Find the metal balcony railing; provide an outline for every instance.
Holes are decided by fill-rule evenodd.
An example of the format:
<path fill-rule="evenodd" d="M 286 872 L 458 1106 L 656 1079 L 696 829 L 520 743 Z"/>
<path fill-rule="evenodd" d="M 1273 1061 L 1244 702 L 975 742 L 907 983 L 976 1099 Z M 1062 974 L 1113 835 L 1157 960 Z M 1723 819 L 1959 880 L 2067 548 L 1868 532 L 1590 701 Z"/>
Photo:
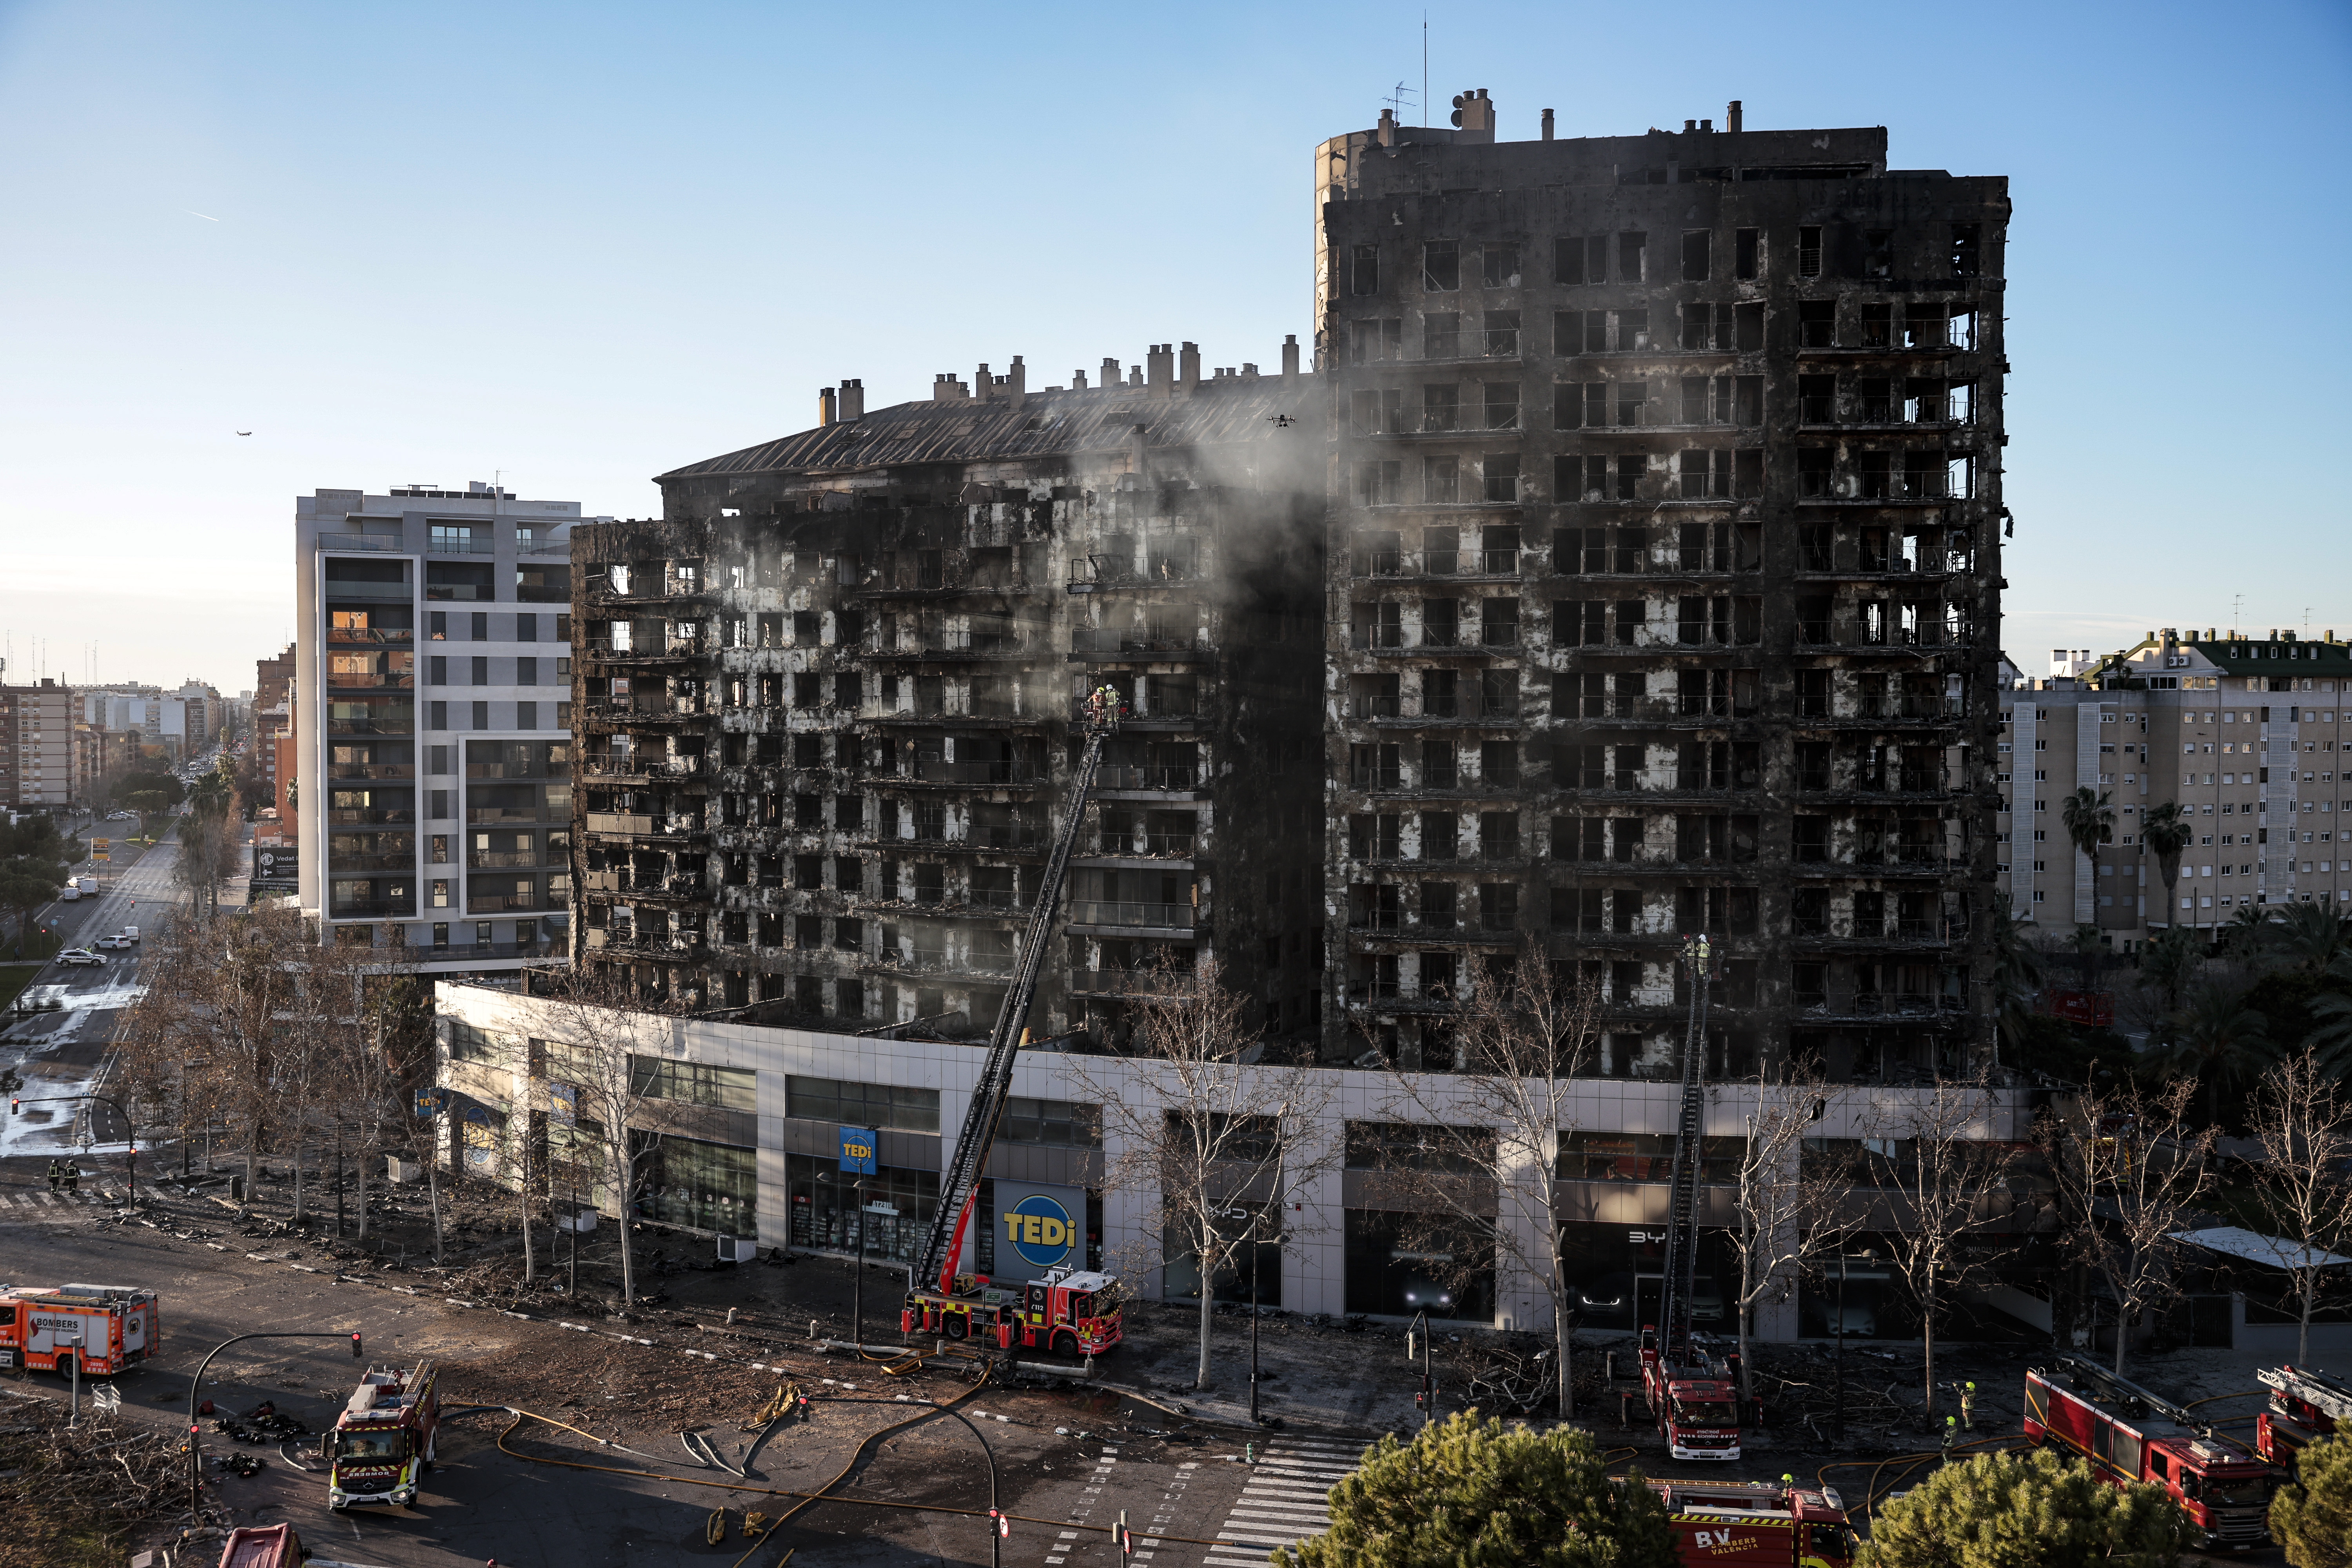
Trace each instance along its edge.
<path fill-rule="evenodd" d="M 1014 761 L 947 762 L 918 758 L 913 763 L 912 779 L 919 783 L 1016 786 L 1035 785 L 1048 782 L 1045 773 Z"/>
<path fill-rule="evenodd" d="M 1114 790 L 1192 791 L 1200 787 L 1200 770 L 1198 764 L 1141 766 L 1105 763 L 1097 770 L 1097 788 Z"/>
<path fill-rule="evenodd" d="M 1189 930 L 1195 927 L 1197 912 L 1193 905 L 1141 901 L 1082 900 L 1070 902 L 1070 920 L 1074 924 Z"/>
<path fill-rule="evenodd" d="M 1206 630 L 1148 626 L 1124 629 L 1080 627 L 1073 631 L 1072 652 L 1095 655 L 1213 652 L 1213 644 Z"/>
<path fill-rule="evenodd" d="M 1190 857 L 1194 853 L 1196 836 L 1189 833 L 1147 833 L 1139 835 L 1105 833 L 1097 836 L 1090 852 L 1098 856 Z"/>
<path fill-rule="evenodd" d="M 1192 979 L 1188 973 L 1133 968 L 1108 968 L 1105 969 L 1074 969 L 1068 972 L 1068 989 L 1073 995 L 1166 995 L 1189 990 Z"/>

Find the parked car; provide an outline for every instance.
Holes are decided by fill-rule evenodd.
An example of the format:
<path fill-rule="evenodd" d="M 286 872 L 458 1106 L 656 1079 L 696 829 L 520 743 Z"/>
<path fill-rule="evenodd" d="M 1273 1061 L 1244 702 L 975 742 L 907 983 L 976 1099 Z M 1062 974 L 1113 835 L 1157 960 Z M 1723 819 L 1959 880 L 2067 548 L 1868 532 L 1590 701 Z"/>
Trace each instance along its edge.
<path fill-rule="evenodd" d="M 107 961 L 102 955 L 87 948 L 74 948 L 65 950 L 57 955 L 57 962 L 68 966 L 102 966 Z"/>

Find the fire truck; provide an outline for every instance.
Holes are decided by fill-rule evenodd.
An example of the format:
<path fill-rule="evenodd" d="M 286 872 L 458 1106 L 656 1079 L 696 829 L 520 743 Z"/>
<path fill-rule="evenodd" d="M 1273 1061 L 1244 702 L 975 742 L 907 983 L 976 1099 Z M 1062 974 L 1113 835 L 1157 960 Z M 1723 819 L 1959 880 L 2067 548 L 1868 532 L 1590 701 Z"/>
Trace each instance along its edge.
<path fill-rule="evenodd" d="M 1101 1272 L 1048 1269 L 1045 1278 L 1016 1287 L 996 1285 L 986 1276 L 960 1269 L 981 1179 L 1010 1094 L 1016 1055 L 1029 1038 L 1025 1024 L 1057 914 L 1066 871 L 1105 742 L 1118 728 L 1122 709 L 1116 690 L 1101 689 L 1087 700 L 1080 719 L 1086 736 L 1065 820 L 1054 842 L 1021 944 L 1017 966 L 996 1022 L 929 1229 L 911 1271 L 901 1318 L 902 1331 L 976 1340 L 1008 1350 L 1017 1346 L 1078 1357 L 1106 1352 L 1122 1339 L 1119 1284 L 1115 1277 Z"/>
<path fill-rule="evenodd" d="M 282 1524 L 262 1527 L 241 1527 L 231 1531 L 226 1540 L 218 1568 L 299 1568 L 308 1556 L 291 1525 Z"/>
<path fill-rule="evenodd" d="M 132 1370 L 161 1350 L 160 1308 L 155 1293 L 128 1286 L 69 1284 L 52 1288 L 0 1286 L 0 1366 L 69 1373 L 77 1355 L 86 1375 L 113 1375 Z"/>
<path fill-rule="evenodd" d="M 1649 1484 L 1666 1503 L 1681 1563 L 1694 1568 L 1843 1568 L 1855 1556 L 1855 1537 L 1834 1489 L 1802 1489 L 1784 1482 L 1698 1484 L 1652 1480 Z"/>
<path fill-rule="evenodd" d="M 367 1371 L 331 1430 L 321 1438 L 321 1457 L 329 1466 L 329 1507 L 341 1511 L 355 1505 L 408 1506 L 416 1499 L 422 1474 L 433 1465 L 439 1413 L 436 1370 L 430 1362 L 421 1361 L 405 1373 L 396 1368 Z"/>
<path fill-rule="evenodd" d="M 1700 934 L 1686 941 L 1681 958 L 1690 975 L 1689 1015 L 1683 1060 L 1683 1081 L 1672 1157 L 1664 1266 L 1658 1322 L 1642 1327 L 1639 1357 L 1646 1404 L 1673 1458 L 1737 1460 L 1742 1456 L 1738 1384 L 1740 1368 L 1736 1352 L 1717 1360 L 1700 1345 L 1691 1325 L 1696 1289 L 1696 1216 L 1705 1104 L 1703 1074 L 1711 959 L 1708 940 Z"/>
<path fill-rule="evenodd" d="M 2291 1471 L 2301 1448 L 2316 1438 L 2334 1433 L 2338 1420 L 2352 1419 L 2352 1386 L 2326 1373 L 2288 1365 L 2257 1371 L 2256 1379 L 2272 1390 L 2268 1406 L 2258 1415 L 2256 1447 L 2263 1458 Z"/>
<path fill-rule="evenodd" d="M 2142 1483 L 2159 1487 L 2171 1495 L 2201 1533 L 2203 1550 L 2233 1550 L 2267 1545 L 2267 1510 L 2276 1473 L 2246 1445 L 2218 1435 L 2184 1408 L 2079 1356 L 2057 1357 L 2052 1367 L 2027 1369 L 2023 1431 L 2038 1444 L 2055 1444 L 2088 1458 L 2099 1474 L 2118 1486 Z"/>

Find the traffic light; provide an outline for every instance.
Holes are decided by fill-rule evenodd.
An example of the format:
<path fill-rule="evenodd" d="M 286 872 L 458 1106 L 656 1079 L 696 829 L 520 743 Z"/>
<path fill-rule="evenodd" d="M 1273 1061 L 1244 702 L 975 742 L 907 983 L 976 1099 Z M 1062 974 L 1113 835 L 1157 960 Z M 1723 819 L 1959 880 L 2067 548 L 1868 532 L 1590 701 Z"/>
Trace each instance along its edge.
<path fill-rule="evenodd" d="M 1009 1518 L 994 1508 L 991 1508 L 989 1514 L 994 1532 L 1001 1538 L 1009 1538 Z"/>
<path fill-rule="evenodd" d="M 11 1115 L 21 1114 L 21 1097 L 11 1097 Z"/>
<path fill-rule="evenodd" d="M 362 1332 L 354 1331 L 350 1336 L 352 1356 L 354 1361 L 362 1360 L 363 1355 Z"/>

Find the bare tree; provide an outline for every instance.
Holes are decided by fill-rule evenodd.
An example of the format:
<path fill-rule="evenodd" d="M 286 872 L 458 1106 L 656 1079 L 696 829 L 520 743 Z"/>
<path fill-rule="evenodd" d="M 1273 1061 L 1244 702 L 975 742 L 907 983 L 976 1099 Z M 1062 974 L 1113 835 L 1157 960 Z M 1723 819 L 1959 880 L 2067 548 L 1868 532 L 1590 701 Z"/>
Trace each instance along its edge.
<path fill-rule="evenodd" d="M 2261 1199 L 2275 1233 L 2295 1245 L 2294 1262 L 2281 1261 L 2294 1279 L 2298 1303 L 2298 1364 L 2307 1362 L 2309 1327 L 2328 1257 L 2352 1232 L 2352 1191 L 2341 1180 L 2341 1167 L 2352 1152 L 2352 1103 L 2344 1086 L 2324 1068 L 2318 1051 L 2308 1043 L 2298 1054 L 2275 1063 L 2257 1084 L 2248 1107 L 2253 1133 L 2262 1147 Z"/>
<path fill-rule="evenodd" d="M 1571 980 L 1532 956 L 1505 971 L 1490 970 L 1464 1002 L 1454 1034 L 1453 1071 L 1391 1071 L 1387 1114 L 1413 1126 L 1421 1146 L 1391 1177 L 1422 1212 L 1444 1215 L 1454 1228 L 1493 1233 L 1497 1261 L 1507 1261 L 1515 1276 L 1540 1281 L 1550 1309 L 1557 1345 L 1555 1396 L 1561 1419 L 1572 1416 L 1571 1348 L 1574 1295 L 1562 1245 L 1566 1224 L 1583 1215 L 1565 1212 L 1558 1176 L 1560 1144 L 1576 1124 L 1575 1079 L 1592 1061 L 1602 1003 L 1597 985 Z"/>
<path fill-rule="evenodd" d="M 1157 1200 L 1159 1225 L 1128 1266 L 1142 1268 L 1191 1258 L 1199 1269 L 1199 1344 L 1195 1388 L 1210 1387 L 1213 1283 L 1244 1246 L 1282 1239 L 1262 1233 L 1262 1215 L 1286 1216 L 1339 1157 L 1339 1150 L 1317 1144 L 1309 1134 L 1337 1092 L 1332 1078 L 1307 1062 L 1265 1063 L 1257 1034 L 1245 1021 L 1251 1000 L 1221 985 L 1213 960 L 1193 970 L 1164 964 L 1153 972 L 1152 996 L 1139 1005 L 1127 1049 L 1132 1069 L 1080 1055 L 1067 1058 L 1067 1076 L 1103 1106 L 1106 1189 L 1150 1194 Z"/>
<path fill-rule="evenodd" d="M 575 1160 L 589 1150 L 599 1184 L 617 1214 L 625 1308 L 635 1305 L 635 1287 L 630 1215 L 646 1179 L 667 1117 L 656 1092 L 661 1081 L 651 1069 L 656 1037 L 648 1024 L 656 1012 L 620 972 L 602 967 L 530 971 L 533 1022 L 548 1082 L 570 1108 L 570 1143 Z"/>
<path fill-rule="evenodd" d="M 1904 1092 L 1900 1100 L 1877 1108 L 1865 1142 L 1865 1157 L 1896 1183 L 1895 1224 L 1889 1228 L 1891 1259 L 1920 1307 L 1924 1352 L 1922 1418 L 1932 1423 L 1936 1402 L 1935 1365 L 1936 1320 L 1945 1299 L 1980 1271 L 1981 1260 L 1967 1246 L 2007 1215 L 2009 1152 L 1990 1140 L 1987 1086 L 1981 1082 L 1940 1079 Z"/>
<path fill-rule="evenodd" d="M 1738 1165 L 1736 1243 L 1740 1279 L 1736 1308 L 1744 1399 L 1754 1399 L 1749 1344 L 1757 1306 L 1787 1301 L 1801 1271 L 1813 1259 L 1842 1246 L 1859 1226 L 1864 1215 L 1851 1201 L 1851 1181 L 1806 1156 L 1805 1142 L 1813 1135 L 1832 1091 L 1822 1078 L 1807 1071 L 1754 1079 L 1755 1107 L 1747 1119 L 1748 1134 Z"/>
<path fill-rule="evenodd" d="M 2117 1308 L 2115 1371 L 2123 1372 L 2130 1323 L 2168 1293 L 2179 1244 L 2170 1237 L 2212 1183 L 2209 1155 L 2217 1130 L 2190 1126 L 2188 1109 L 2197 1091 L 2195 1080 L 2183 1078 L 2153 1093 L 2130 1085 L 2106 1092 L 2089 1088 L 2045 1116 L 2039 1135 L 2059 1192 L 2066 1252 L 2104 1283 Z"/>

